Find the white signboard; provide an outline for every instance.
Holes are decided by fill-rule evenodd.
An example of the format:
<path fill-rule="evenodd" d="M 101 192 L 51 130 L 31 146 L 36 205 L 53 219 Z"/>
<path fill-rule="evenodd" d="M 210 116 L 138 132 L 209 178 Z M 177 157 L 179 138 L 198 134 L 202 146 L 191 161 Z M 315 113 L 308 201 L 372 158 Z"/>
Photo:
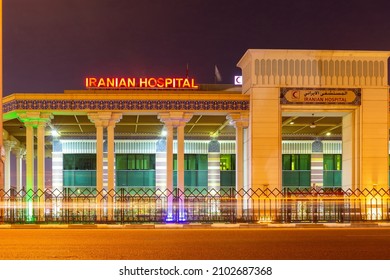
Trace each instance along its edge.
<path fill-rule="evenodd" d="M 234 79 L 234 84 L 237 85 L 242 85 L 242 76 L 235 76 Z"/>

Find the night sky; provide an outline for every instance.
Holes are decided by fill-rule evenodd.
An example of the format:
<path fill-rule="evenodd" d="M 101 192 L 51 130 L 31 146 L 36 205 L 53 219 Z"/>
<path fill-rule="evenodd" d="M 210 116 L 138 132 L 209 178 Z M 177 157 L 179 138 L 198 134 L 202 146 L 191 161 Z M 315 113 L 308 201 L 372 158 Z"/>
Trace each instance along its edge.
<path fill-rule="evenodd" d="M 339 49 L 362 50 L 390 50 L 390 1 L 362 1 L 334 0 L 328 1 L 306 0 L 283 1 L 273 0 L 223 0 L 18 0 L 3 0 L 3 27 L 4 95 L 21 92 L 62 92 L 68 89 L 84 89 L 83 80 L 86 76 L 113 76 L 152 77 L 185 76 L 187 62 L 189 66 L 189 73 L 199 84 L 214 83 L 214 65 L 218 66 L 223 79 L 221 83 L 233 83 L 233 75 L 241 75 L 241 70 L 235 66 L 247 49 Z"/>

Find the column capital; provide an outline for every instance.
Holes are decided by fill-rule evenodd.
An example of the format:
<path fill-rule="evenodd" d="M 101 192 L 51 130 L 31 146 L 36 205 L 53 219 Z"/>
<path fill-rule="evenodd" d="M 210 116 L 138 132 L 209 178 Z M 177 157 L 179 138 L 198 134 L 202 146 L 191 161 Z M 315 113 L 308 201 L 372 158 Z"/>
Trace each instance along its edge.
<path fill-rule="evenodd" d="M 159 118 L 161 122 L 168 126 L 172 126 L 176 127 L 183 126 L 189 121 L 190 121 L 193 115 L 192 113 L 177 111 L 173 111 L 171 112 L 162 112 L 158 114 L 158 118 Z"/>
<path fill-rule="evenodd" d="M 229 119 L 230 124 L 234 125 L 235 128 L 240 127 L 247 128 L 249 125 L 249 113 L 247 112 L 238 112 L 236 113 L 229 113 L 226 117 L 228 121 Z"/>
<path fill-rule="evenodd" d="M 26 151 L 25 147 L 19 146 L 17 146 L 12 149 L 12 150 L 16 157 L 18 158 L 22 158 L 26 155 Z"/>
<path fill-rule="evenodd" d="M 4 148 L 6 152 L 10 152 L 12 148 L 16 146 L 17 144 L 17 142 L 16 141 L 8 140 L 4 140 L 3 142 Z"/>
<path fill-rule="evenodd" d="M 29 126 L 33 126 L 34 128 L 40 126 L 45 126 L 53 119 L 53 115 L 51 113 L 45 112 L 34 112 L 28 111 L 26 112 L 18 113 L 18 118 L 26 127 Z"/>
<path fill-rule="evenodd" d="M 95 124 L 96 128 L 97 127 L 103 126 L 105 128 L 109 126 L 115 126 L 116 123 L 119 122 L 122 117 L 122 113 L 115 113 L 107 111 L 103 111 L 105 112 L 91 112 L 87 114 L 88 117 L 91 122 Z"/>
<path fill-rule="evenodd" d="M 122 116 L 122 113 L 112 113 L 111 118 L 109 121 L 108 126 L 115 127 L 116 123 L 117 123 L 121 120 Z"/>

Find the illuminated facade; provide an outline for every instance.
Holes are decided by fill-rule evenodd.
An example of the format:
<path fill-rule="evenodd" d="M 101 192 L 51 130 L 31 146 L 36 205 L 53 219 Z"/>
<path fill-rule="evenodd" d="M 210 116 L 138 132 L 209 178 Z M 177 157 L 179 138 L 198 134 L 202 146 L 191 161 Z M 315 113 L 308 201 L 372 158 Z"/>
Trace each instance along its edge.
<path fill-rule="evenodd" d="M 86 90 L 77 90 L 54 94 L 14 94 L 3 98 L 6 161 L 5 166 L 5 192 L 13 186 L 18 190 L 45 189 L 45 158 L 50 156 L 52 160 L 52 189 L 75 190 L 82 188 L 111 191 L 123 188 L 148 188 L 162 190 L 201 188 L 216 190 L 232 188 L 238 191 L 254 188 L 309 188 L 313 186 L 324 188 L 358 189 L 363 188 L 388 189 L 389 173 L 389 94 L 387 66 L 390 52 L 359 51 L 248 50 L 237 65 L 243 70 L 242 87 L 209 85 L 199 87 L 192 78 L 107 78 L 91 77 L 85 79 Z M 16 156 L 15 182 L 11 184 L 11 152 Z M 59 136 L 49 135 L 54 128 L 59 131 Z M 23 181 L 23 172 L 27 179 Z"/>

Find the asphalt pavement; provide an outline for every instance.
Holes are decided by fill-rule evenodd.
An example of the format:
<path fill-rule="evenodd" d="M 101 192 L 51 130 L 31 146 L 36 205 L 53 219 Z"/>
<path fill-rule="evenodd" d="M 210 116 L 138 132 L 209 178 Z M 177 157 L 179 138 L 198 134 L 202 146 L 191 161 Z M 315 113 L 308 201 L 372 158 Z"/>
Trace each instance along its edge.
<path fill-rule="evenodd" d="M 216 224 L 204 225 L 200 224 L 132 225 L 0 225 L 0 260 L 390 260 L 390 224 L 382 223 L 366 223 L 364 224 L 263 224 L 259 225 L 243 224 Z"/>

